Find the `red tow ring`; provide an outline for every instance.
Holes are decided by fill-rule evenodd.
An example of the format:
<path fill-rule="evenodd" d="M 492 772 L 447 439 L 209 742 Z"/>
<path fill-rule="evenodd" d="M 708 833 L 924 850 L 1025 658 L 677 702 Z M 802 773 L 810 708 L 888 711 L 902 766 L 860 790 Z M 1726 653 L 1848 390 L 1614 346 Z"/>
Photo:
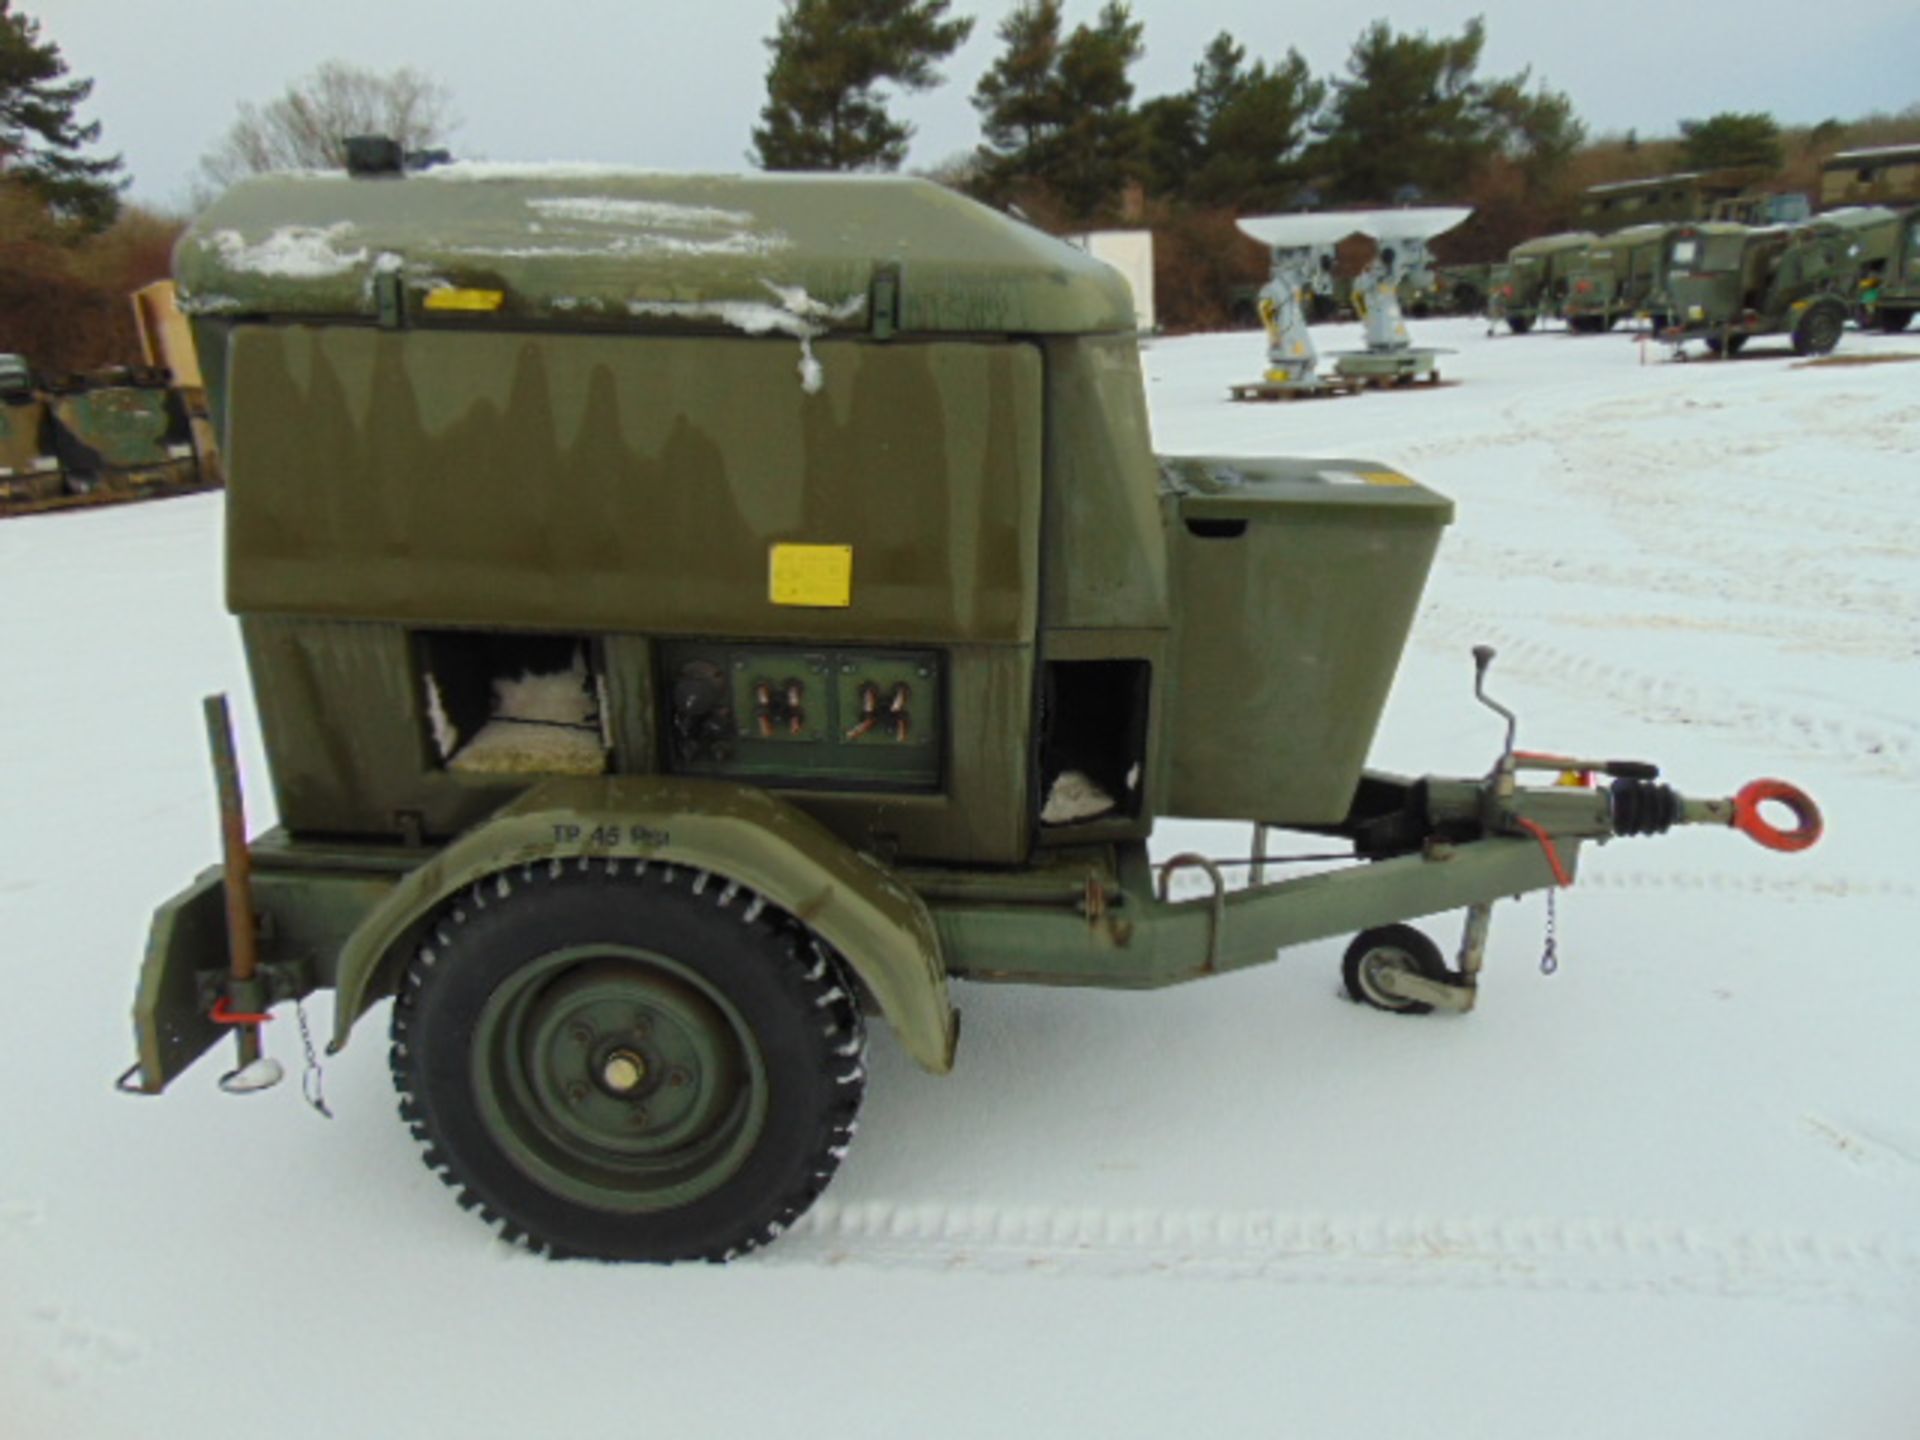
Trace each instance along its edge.
<path fill-rule="evenodd" d="M 1734 797 L 1734 827 L 1761 845 L 1781 852 L 1798 852 L 1811 847 L 1823 834 L 1823 820 L 1818 806 L 1807 794 L 1789 783 L 1774 779 L 1757 779 L 1744 786 Z M 1795 828 L 1783 830 L 1769 823 L 1761 814 L 1761 807 L 1770 803 L 1781 804 L 1791 812 L 1795 821 Z"/>

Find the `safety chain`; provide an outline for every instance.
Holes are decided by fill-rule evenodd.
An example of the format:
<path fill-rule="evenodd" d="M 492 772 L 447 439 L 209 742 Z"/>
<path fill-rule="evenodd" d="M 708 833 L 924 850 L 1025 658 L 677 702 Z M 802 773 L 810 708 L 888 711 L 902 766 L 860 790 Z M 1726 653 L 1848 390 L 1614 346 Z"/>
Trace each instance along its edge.
<path fill-rule="evenodd" d="M 1540 970 L 1543 975 L 1552 976 L 1558 969 L 1556 911 L 1556 889 L 1548 888 L 1546 895 L 1547 903 L 1545 941 L 1540 963 Z"/>
<path fill-rule="evenodd" d="M 295 1002 L 297 1022 L 304 1053 L 304 1069 L 302 1079 L 302 1093 L 308 1104 L 324 1118 L 334 1118 L 324 1098 L 322 1087 L 323 1078 L 302 1000 L 296 997 Z"/>

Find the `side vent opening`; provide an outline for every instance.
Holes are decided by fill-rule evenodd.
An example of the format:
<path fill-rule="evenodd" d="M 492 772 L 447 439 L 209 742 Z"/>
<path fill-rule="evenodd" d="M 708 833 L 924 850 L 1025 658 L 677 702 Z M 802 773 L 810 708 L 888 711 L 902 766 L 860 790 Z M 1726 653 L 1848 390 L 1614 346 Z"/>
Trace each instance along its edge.
<path fill-rule="evenodd" d="M 1137 816 L 1141 809 L 1151 669 L 1145 660 L 1051 661 L 1045 667 L 1040 736 L 1041 824 L 1055 827 Z"/>
<path fill-rule="evenodd" d="M 423 718 L 432 762 L 450 772 L 473 774 L 599 774 L 607 771 L 610 746 L 605 685 L 590 642 L 581 636 L 446 631 L 419 633 L 415 638 Z"/>

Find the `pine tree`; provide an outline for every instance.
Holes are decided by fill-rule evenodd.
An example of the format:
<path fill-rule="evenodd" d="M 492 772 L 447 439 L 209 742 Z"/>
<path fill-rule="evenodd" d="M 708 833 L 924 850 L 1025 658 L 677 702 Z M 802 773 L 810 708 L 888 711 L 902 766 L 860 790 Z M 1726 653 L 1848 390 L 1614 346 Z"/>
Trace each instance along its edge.
<path fill-rule="evenodd" d="M 1300 158 L 1312 118 L 1324 101 L 1326 87 L 1313 78 L 1305 59 L 1292 49 L 1283 61 L 1271 67 L 1261 59 L 1246 67 L 1244 50 L 1222 31 L 1196 69 L 1193 96 L 1200 127 L 1198 163 L 1183 188 L 1188 197 L 1203 203 L 1238 207 L 1267 208 L 1287 202 L 1302 180 Z"/>
<path fill-rule="evenodd" d="M 1772 174 L 1781 168 L 1784 157 L 1779 128 L 1771 115 L 1764 112 L 1721 112 L 1703 120 L 1681 120 L 1683 162 L 1689 169 L 1756 168 Z"/>
<path fill-rule="evenodd" d="M 1062 0 L 1023 0 L 999 25 L 997 35 L 1005 48 L 978 83 L 971 101 L 981 115 L 985 143 L 980 156 L 990 175 L 1046 174 L 1055 164 L 1058 141 L 1067 119 L 1058 74 Z"/>
<path fill-rule="evenodd" d="M 1316 126 L 1326 137 L 1316 157 L 1328 172 L 1335 199 L 1385 202 L 1411 189 L 1429 197 L 1461 194 L 1478 162 L 1491 151 L 1490 124 L 1481 104 L 1482 90 L 1474 78 L 1485 39 L 1483 23 L 1475 17 L 1458 37 L 1396 34 L 1384 20 L 1372 23 L 1356 42 L 1348 62 L 1348 77 L 1334 81 L 1332 101 Z"/>
<path fill-rule="evenodd" d="M 1529 201 L 1543 201 L 1565 174 L 1568 163 L 1585 139 L 1586 129 L 1573 112 L 1571 101 L 1562 93 L 1545 90 L 1530 91 L 1527 87 L 1527 71 L 1513 78 L 1488 84 L 1481 105 L 1490 123 L 1491 133 L 1501 152 L 1517 166 Z"/>
<path fill-rule="evenodd" d="M 79 153 L 99 138 L 99 122 L 80 124 L 75 113 L 93 90 L 92 80 L 66 79 L 69 70 L 55 43 L 39 39 L 39 23 L 24 14 L 10 13 L 11 0 L 0 0 L 0 175 L 23 182 L 54 215 L 93 233 L 107 228 L 118 214 L 122 163 L 118 156 L 95 160 Z"/>
<path fill-rule="evenodd" d="M 1082 24 L 1061 39 L 1061 0 L 1024 0 L 998 27 L 1004 50 L 977 85 L 972 101 L 981 114 L 986 142 L 980 156 L 991 187 L 1002 191 L 1021 179 L 1036 181 L 1053 191 L 1077 218 L 1090 218 L 1103 210 L 1142 162 L 1142 120 L 1132 107 L 1133 86 L 1127 72 L 1143 53 L 1142 28 L 1121 0 L 1109 0 L 1093 25 Z"/>
<path fill-rule="evenodd" d="M 787 0 L 774 36 L 765 42 L 774 56 L 767 75 L 768 99 L 753 135 L 755 163 L 769 170 L 843 171 L 898 168 L 904 159 L 913 127 L 892 118 L 877 87 L 888 83 L 902 91 L 926 91 L 942 81 L 936 63 L 951 55 L 972 32 L 972 18 L 945 19 L 949 0 Z"/>
<path fill-rule="evenodd" d="M 1079 25 L 1061 48 L 1060 67 L 1064 103 L 1068 117 L 1056 185 L 1074 213 L 1091 218 L 1110 205 L 1117 193 L 1139 168 L 1140 122 L 1132 106 L 1134 88 L 1127 71 L 1144 55 L 1143 25 L 1133 19 L 1128 4 L 1108 0 L 1093 26 Z"/>

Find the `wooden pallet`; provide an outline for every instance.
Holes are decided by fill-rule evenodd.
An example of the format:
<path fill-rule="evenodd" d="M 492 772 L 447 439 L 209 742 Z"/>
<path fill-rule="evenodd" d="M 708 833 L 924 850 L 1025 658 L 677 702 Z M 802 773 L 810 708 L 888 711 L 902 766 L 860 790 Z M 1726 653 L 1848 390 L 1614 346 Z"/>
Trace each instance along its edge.
<path fill-rule="evenodd" d="M 1363 387 L 1359 382 L 1341 378 L 1330 378 L 1320 381 L 1312 388 L 1290 387 L 1273 382 L 1261 381 L 1229 386 L 1230 398 L 1236 401 L 1261 400 L 1307 400 L 1355 394 Z"/>
<path fill-rule="evenodd" d="M 1461 382 L 1450 380 L 1443 380 L 1437 369 L 1423 375 L 1411 374 L 1355 377 L 1344 377 L 1357 389 L 1388 390 L 1401 390 L 1450 388 Z"/>

